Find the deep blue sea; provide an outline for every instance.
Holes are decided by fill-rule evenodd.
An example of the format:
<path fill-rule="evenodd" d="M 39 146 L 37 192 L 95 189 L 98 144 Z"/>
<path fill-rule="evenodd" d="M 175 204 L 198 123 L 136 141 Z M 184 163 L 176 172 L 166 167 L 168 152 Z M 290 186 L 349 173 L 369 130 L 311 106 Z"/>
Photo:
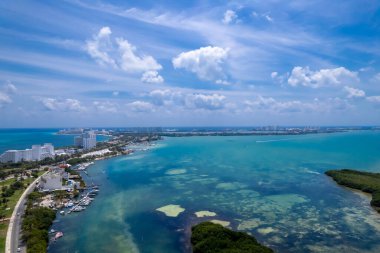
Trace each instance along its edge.
<path fill-rule="evenodd" d="M 56 147 L 54 148 L 65 146 L 74 145 L 74 135 L 59 135 L 55 134 L 60 130 L 58 129 L 0 129 L 0 154 L 7 150 L 12 149 L 22 149 L 31 148 L 31 146 L 35 144 L 51 143 Z M 100 141 L 107 139 L 109 137 L 101 136 L 97 136 L 97 140 Z"/>
<path fill-rule="evenodd" d="M 118 252 L 171 253 L 192 252 L 189 242 L 191 226 L 205 220 L 216 220 L 228 222 L 230 228 L 251 233 L 262 243 L 271 247 L 277 252 L 380 252 L 380 215 L 369 206 L 369 197 L 339 186 L 322 173 L 328 169 L 349 168 L 380 172 L 380 132 L 362 131 L 355 132 L 294 136 L 195 137 L 167 138 L 149 150 L 97 162 L 88 168 L 88 176 L 83 175 L 86 180 L 100 185 L 100 194 L 84 212 L 62 216 L 58 215 L 53 228 L 64 233 L 64 237 L 51 244 L 48 251 L 52 253 L 70 252 Z M 24 139 L 47 141 L 34 136 L 49 136 L 52 143 L 58 137 L 45 130 L 35 130 L 30 138 L 25 131 Z M 156 210 L 169 205 L 177 205 L 184 210 L 175 218 Z M 215 212 L 215 216 L 199 218 L 194 214 L 199 211 Z M 15 148 L 22 148 L 30 143 L 18 144 L 19 135 L 15 134 Z M 56 145 L 70 143 L 68 139 L 55 142 Z"/>

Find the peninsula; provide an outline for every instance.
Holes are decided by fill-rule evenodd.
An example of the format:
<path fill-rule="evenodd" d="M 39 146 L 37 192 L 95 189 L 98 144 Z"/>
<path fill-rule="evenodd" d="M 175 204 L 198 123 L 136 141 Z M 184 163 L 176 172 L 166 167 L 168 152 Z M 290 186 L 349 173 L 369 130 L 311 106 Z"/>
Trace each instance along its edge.
<path fill-rule="evenodd" d="M 372 199 L 370 203 L 373 208 L 379 212 L 380 212 L 380 173 L 365 172 L 347 169 L 340 170 L 330 170 L 325 172 L 325 174 L 331 177 L 339 184 L 350 188 L 359 190 L 368 193 L 372 194 Z"/>

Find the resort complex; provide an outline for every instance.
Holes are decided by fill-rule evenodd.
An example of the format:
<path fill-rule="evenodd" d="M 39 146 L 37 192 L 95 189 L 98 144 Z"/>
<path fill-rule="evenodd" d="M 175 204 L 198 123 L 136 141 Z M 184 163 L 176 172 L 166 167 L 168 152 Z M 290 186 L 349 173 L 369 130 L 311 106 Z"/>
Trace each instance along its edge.
<path fill-rule="evenodd" d="M 5 163 L 9 162 L 13 163 L 17 163 L 23 161 L 40 161 L 45 159 L 46 158 L 54 158 L 55 154 L 53 145 L 49 143 L 45 143 L 44 145 L 33 145 L 31 149 L 19 150 L 9 150 L 4 153 L 0 156 L 0 162 Z"/>

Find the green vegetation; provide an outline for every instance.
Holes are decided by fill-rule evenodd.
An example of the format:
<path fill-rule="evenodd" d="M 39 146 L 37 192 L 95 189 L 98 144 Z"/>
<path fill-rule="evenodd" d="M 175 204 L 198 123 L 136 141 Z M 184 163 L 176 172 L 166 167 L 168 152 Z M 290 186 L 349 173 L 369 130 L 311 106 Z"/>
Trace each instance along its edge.
<path fill-rule="evenodd" d="M 371 193 L 372 195 L 371 205 L 380 213 L 380 173 L 375 173 L 358 171 L 346 169 L 341 170 L 334 170 L 326 171 L 325 174 L 333 178 L 338 184 L 351 188 L 360 190 L 364 192 Z"/>
<path fill-rule="evenodd" d="M 258 243 L 256 239 L 246 233 L 232 231 L 220 225 L 209 222 L 204 222 L 192 227 L 192 231 L 191 242 L 193 246 L 193 252 L 196 253 L 269 253 L 274 252 L 269 248 L 264 246 Z"/>
<path fill-rule="evenodd" d="M 13 212 L 14 208 L 25 189 L 31 182 L 35 180 L 35 178 L 28 178 L 24 180 L 20 181 L 23 185 L 20 189 L 20 183 L 15 183 L 18 181 L 15 177 L 7 180 L 0 182 L 1 191 L 0 206 L 0 214 L 1 218 L 0 227 L 0 252 L 4 252 L 5 246 L 5 240 L 9 222 L 9 218 L 10 218 Z M 3 194 L 8 195 L 7 190 L 14 188 L 13 194 L 8 197 L 3 196 Z M 37 173 L 40 175 L 44 172 L 42 171 Z"/>
<path fill-rule="evenodd" d="M 46 252 L 47 247 L 49 238 L 48 237 L 48 229 L 52 224 L 56 216 L 56 212 L 48 208 L 42 207 L 38 207 L 34 208 L 28 205 L 22 224 L 23 234 L 23 238 L 26 242 L 27 248 L 27 253 L 37 253 Z"/>

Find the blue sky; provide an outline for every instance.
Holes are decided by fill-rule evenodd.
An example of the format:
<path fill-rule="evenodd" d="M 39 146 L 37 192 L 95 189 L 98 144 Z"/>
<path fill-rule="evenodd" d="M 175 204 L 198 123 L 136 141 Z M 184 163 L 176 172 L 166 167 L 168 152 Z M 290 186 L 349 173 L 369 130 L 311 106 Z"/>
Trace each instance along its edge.
<path fill-rule="evenodd" d="M 103 1 L 78 0 L 56 1 L 17 1 L 1 1 L 0 9 L 0 127 L 64 127 L 87 126 L 229 126 L 284 125 L 380 125 L 380 2 L 371 0 L 319 1 L 310 0 L 282 1 L 277 0 L 257 1 L 158 1 Z"/>

